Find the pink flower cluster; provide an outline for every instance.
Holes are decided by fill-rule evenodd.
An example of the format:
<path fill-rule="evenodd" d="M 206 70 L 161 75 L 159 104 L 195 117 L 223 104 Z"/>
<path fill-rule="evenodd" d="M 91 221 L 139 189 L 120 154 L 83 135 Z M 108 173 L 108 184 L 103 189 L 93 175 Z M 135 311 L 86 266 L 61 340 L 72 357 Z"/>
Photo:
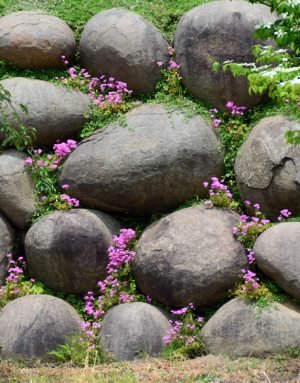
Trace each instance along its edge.
<path fill-rule="evenodd" d="M 60 198 L 63 200 L 67 200 L 68 201 L 68 205 L 72 205 L 74 204 L 77 208 L 79 205 L 80 201 L 74 198 L 71 198 L 69 195 L 63 194 L 59 196 L 61 197 Z"/>
<path fill-rule="evenodd" d="M 100 78 L 96 77 L 92 77 L 88 83 L 88 87 L 90 92 L 89 95 L 94 105 L 97 105 L 101 107 L 120 104 L 124 104 L 124 97 L 132 93 L 132 90 L 127 90 L 127 84 L 120 81 L 116 81 L 114 77 L 110 77 L 108 81 L 105 79 L 105 75 L 102 75 Z M 69 71 L 71 79 L 76 79 L 74 78 L 82 79 L 81 83 L 85 85 L 87 78 L 88 80 L 91 76 L 85 69 L 81 69 L 79 73 L 76 73 L 76 68 L 70 67 Z M 65 82 L 67 80 L 62 76 L 61 81 Z M 99 90 L 101 91 L 99 96 Z M 137 101 L 135 104 L 138 105 Z"/>
<path fill-rule="evenodd" d="M 291 212 L 288 211 L 288 209 L 284 209 L 280 211 L 280 214 L 278 218 L 277 217 L 278 221 L 280 221 L 284 218 L 281 217 L 283 216 L 287 218 L 290 216 L 291 216 Z"/>
<path fill-rule="evenodd" d="M 101 327 L 101 324 L 97 323 L 98 322 L 91 323 L 87 321 L 78 321 L 78 323 L 80 323 L 82 332 L 85 332 L 85 337 L 86 339 L 83 338 L 79 338 L 80 342 L 83 344 L 91 342 L 95 342 L 95 338 L 96 336 L 95 332 Z M 89 349 L 91 349 L 95 348 L 95 344 L 91 344 L 93 345 L 89 346 Z"/>
<path fill-rule="evenodd" d="M 240 223 L 244 223 L 245 225 L 241 224 L 237 227 L 233 227 L 233 234 L 240 234 L 244 236 L 246 236 L 249 230 L 253 227 L 262 227 L 270 222 L 269 220 L 257 217 L 258 216 L 253 216 L 251 217 L 244 214 L 240 216 Z M 258 210 L 260 210 L 260 204 L 256 204 L 252 206 L 257 210 L 255 214 L 257 215 L 261 215 L 262 213 Z M 252 203 L 249 201 L 245 201 L 245 204 L 249 205 Z"/>
<path fill-rule="evenodd" d="M 231 114 L 234 115 L 238 115 L 243 116 L 244 114 L 242 111 L 247 109 L 248 108 L 243 106 L 239 107 L 235 106 L 233 102 L 232 101 L 228 101 L 226 105 L 230 110 L 231 108 Z M 214 109 L 210 109 L 211 114 L 210 117 L 214 119 L 212 123 L 212 126 L 216 128 L 218 128 L 220 123 L 222 123 L 222 120 L 218 118 L 215 118 L 218 116 L 216 116 L 219 112 L 215 107 Z M 234 123 L 233 121 L 232 123 Z"/>
<path fill-rule="evenodd" d="M 107 268 L 108 277 L 103 281 L 99 281 L 98 285 L 100 288 L 100 293 L 102 294 L 98 299 L 96 303 L 99 306 L 95 312 L 95 306 L 93 292 L 89 292 L 85 297 L 86 302 L 85 311 L 90 315 L 92 315 L 96 318 L 105 313 L 105 312 L 102 308 L 105 303 L 105 297 L 111 298 L 116 294 L 121 290 L 127 285 L 127 281 L 121 282 L 121 286 L 118 280 L 113 274 L 124 268 L 129 271 L 128 262 L 134 260 L 135 256 L 135 252 L 126 250 L 127 243 L 135 236 L 135 232 L 131 229 L 121 229 L 121 233 L 120 236 L 114 236 L 115 247 L 113 246 L 108 248 L 110 261 Z M 126 293 L 121 293 L 118 300 L 124 303 L 128 300 L 134 301 L 134 296 Z M 146 300 L 150 301 L 151 299 L 148 295 Z"/>
<path fill-rule="evenodd" d="M 258 285 L 257 281 L 259 281 L 259 278 L 256 277 L 256 273 L 252 272 L 253 271 L 247 270 L 247 271 L 243 269 L 244 270 L 240 270 L 245 274 L 243 277 L 244 281 L 245 279 L 245 284 L 250 284 L 251 286 L 248 285 L 248 290 L 252 290 L 258 288 L 259 285 Z M 243 291 L 247 290 L 246 289 L 246 287 L 243 287 Z"/>
<path fill-rule="evenodd" d="M 224 184 L 224 180 L 219 181 L 217 177 L 212 177 L 211 179 L 212 181 L 209 192 L 210 196 L 219 196 L 221 192 L 226 193 L 226 194 L 228 198 L 232 198 L 232 196 L 233 196 L 228 187 Z M 209 207 L 213 207 L 213 203 L 211 200 L 203 202 L 205 205 L 209 205 Z M 204 182 L 203 185 L 206 189 L 209 185 L 209 183 L 208 182 Z"/>
<path fill-rule="evenodd" d="M 8 269 L 9 275 L 6 279 L 6 281 L 11 282 L 16 289 L 15 289 L 13 293 L 17 295 L 20 291 L 21 290 L 17 288 L 18 284 L 17 286 L 18 281 L 22 278 L 23 273 L 23 269 L 16 265 L 16 263 L 20 263 L 23 267 L 27 264 L 23 261 L 23 257 L 19 257 L 17 262 L 11 259 L 9 263 L 15 266 Z M 7 288 L 9 287 L 7 286 L 1 286 L 0 291 L 0 300 L 2 297 L 2 295 L 8 292 Z M 11 258 L 13 254 L 7 254 L 7 258 Z M 32 280 L 31 278 L 31 282 L 34 282 L 33 278 Z"/>

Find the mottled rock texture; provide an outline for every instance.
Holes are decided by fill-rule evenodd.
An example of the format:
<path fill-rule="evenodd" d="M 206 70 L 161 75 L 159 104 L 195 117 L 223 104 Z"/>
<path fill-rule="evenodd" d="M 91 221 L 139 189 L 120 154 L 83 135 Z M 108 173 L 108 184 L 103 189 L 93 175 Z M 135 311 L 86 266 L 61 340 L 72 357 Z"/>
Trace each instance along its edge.
<path fill-rule="evenodd" d="M 16 227 L 21 228 L 28 226 L 27 220 L 33 217 L 34 214 L 38 209 L 35 204 L 37 201 L 34 194 L 35 190 L 35 184 L 30 174 L 24 171 L 24 160 L 27 154 L 13 149 L 9 149 L 0 154 L 0 209 Z"/>
<path fill-rule="evenodd" d="M 73 90 L 68 90 L 63 86 L 58 86 L 45 81 L 35 80 L 19 77 L 2 80 L 0 83 L 4 88 L 10 92 L 12 104 L 24 125 L 36 128 L 36 138 L 35 143 L 40 147 L 51 147 L 58 139 L 62 141 L 76 137 L 79 130 L 88 120 L 84 115 L 90 112 L 89 106 L 90 100 L 89 96 L 81 92 Z M 28 108 L 28 116 L 22 110 L 19 104 L 25 104 Z M 15 129 L 17 125 L 11 116 L 7 119 Z M 7 104 L 3 105 L 8 108 L 8 114 L 12 116 L 12 108 Z M 5 139 L 4 133 L 0 132 L 0 142 Z"/>
<path fill-rule="evenodd" d="M 182 307 L 187 303 L 191 302 L 196 306 L 210 306 L 220 299 L 226 297 L 226 292 L 238 282 L 243 268 L 247 267 L 247 260 L 243 246 L 232 236 L 232 227 L 236 225 L 239 220 L 239 214 L 221 209 L 208 209 L 203 206 L 197 206 L 184 209 L 171 214 L 154 223 L 144 231 L 138 242 L 137 253 L 134 268 L 134 277 L 140 290 L 161 302 L 171 306 Z"/>
<path fill-rule="evenodd" d="M 14 230 L 12 226 L 8 220 L 4 216 L 0 211 L 0 286 L 5 285 L 6 279 L 10 265 L 11 258 L 8 258 L 7 255 L 13 253 L 14 243 L 16 239 L 16 235 Z"/>
<path fill-rule="evenodd" d="M 253 303 L 247 302 L 240 299 L 235 299 L 222 306 L 204 326 L 201 332 L 201 340 L 210 353 L 216 355 L 229 355 L 235 357 L 264 357 L 278 353 L 284 353 L 291 349 L 299 349 L 300 345 L 300 318 L 299 309 L 290 305 L 286 306 L 277 302 L 272 303 L 271 310 L 265 309 L 258 313 L 258 307 L 253 307 Z"/>
<path fill-rule="evenodd" d="M 268 276 L 273 280 L 288 294 L 295 298 L 300 299 L 300 255 L 299 251 L 300 245 L 300 222 L 286 222 L 269 228 L 259 236 L 254 245 L 254 257 L 259 268 Z"/>
<path fill-rule="evenodd" d="M 114 219 L 106 214 L 92 210 L 80 209 L 56 212 L 45 216 L 35 223 L 29 230 L 25 238 L 25 247 L 28 269 L 31 277 L 40 281 L 52 290 L 69 294 L 83 294 L 97 287 L 97 282 L 104 279 L 107 273 L 106 268 L 109 261 L 107 249 L 113 244 L 113 235 L 117 233 L 121 228 L 118 222 Z"/>
<path fill-rule="evenodd" d="M 183 86 L 192 94 L 217 108 L 224 108 L 228 101 L 232 101 L 238 106 L 252 107 L 262 101 L 264 97 L 259 94 L 248 95 L 249 81 L 242 77 L 234 78 L 231 72 L 224 73 L 221 66 L 218 75 L 212 68 L 212 64 L 207 61 L 213 58 L 222 65 L 224 61 L 231 60 L 238 63 L 255 62 L 255 58 L 252 54 L 252 47 L 257 44 L 272 45 L 272 41 L 260 41 L 253 38 L 256 24 L 263 23 L 274 23 L 278 17 L 270 13 L 269 7 L 257 4 L 252 4 L 242 1 L 215 1 L 195 8 L 184 15 L 180 21 L 176 30 L 174 46 L 176 54 L 175 59 L 177 63 L 181 65 L 181 73 Z"/>
<path fill-rule="evenodd" d="M 262 212 L 269 215 L 272 220 L 276 220 L 281 209 L 289 209 L 294 216 L 300 214 L 300 146 L 287 145 L 285 133 L 290 130 L 300 130 L 300 124 L 294 121 L 290 121 L 287 116 L 276 116 L 263 118 L 252 130 L 248 138 L 242 146 L 240 153 L 236 158 L 234 167 L 235 175 L 240 194 L 243 201 L 248 200 L 253 204 L 259 204 Z M 246 208 L 252 213 L 251 207 L 246 204 Z"/>
<path fill-rule="evenodd" d="M 165 344 L 163 338 L 169 328 L 169 321 L 172 317 L 164 310 L 146 303 L 137 302 L 133 303 L 127 303 L 118 305 L 110 309 L 107 313 L 104 318 L 100 336 L 100 344 L 103 349 L 108 349 L 110 353 L 114 355 L 117 360 L 132 360 L 140 355 L 137 353 L 141 351 L 155 357 L 159 356 Z"/>
<path fill-rule="evenodd" d="M 78 147 L 68 158 L 59 176 L 60 185 L 68 184 L 70 194 L 87 205 L 92 205 L 102 210 L 126 212 L 149 212 L 160 211 L 175 208 L 188 199 L 205 197 L 207 190 L 202 183 L 214 176 L 219 177 L 224 174 L 223 155 L 218 149 L 220 145 L 219 140 L 211 129 L 199 115 L 186 121 L 184 115 L 176 111 L 169 114 L 166 108 L 162 105 L 146 105 L 135 109 L 126 114 L 127 127 L 117 123 L 95 133 L 82 141 Z"/>
<path fill-rule="evenodd" d="M 63 54 L 70 65 L 74 60 L 76 47 L 74 35 L 70 27 L 62 20 L 57 17 L 48 15 L 44 15 L 38 12 L 30 11 L 21 11 L 12 13 L 0 19 L 0 60 L 4 60 L 8 62 L 14 62 L 19 67 L 23 69 L 64 69 L 65 65 L 61 57 Z"/>
<path fill-rule="evenodd" d="M 14 300 L 7 304 L 0 312 L 0 341 L 1 345 L 0 354 L 1 358 L 6 359 L 31 359 L 43 357 L 50 358 L 47 353 L 55 349 L 57 345 L 66 343 L 66 339 L 63 335 L 70 335 L 74 332 L 79 332 L 80 327 L 78 322 L 80 318 L 76 311 L 71 305 L 64 301 L 53 296 L 41 295 L 29 295 Z"/>
<path fill-rule="evenodd" d="M 113 77 L 120 81 L 126 82 L 129 90 L 144 94 L 155 91 L 156 82 L 162 79 L 161 69 L 157 64 L 158 60 L 165 63 L 169 63 L 168 47 L 167 43 L 157 28 L 140 16 L 125 10 L 117 9 L 111 9 L 97 14 L 89 21 L 83 31 L 79 46 L 82 67 L 92 71 L 93 75 L 98 76 L 106 75 L 107 77 Z"/>

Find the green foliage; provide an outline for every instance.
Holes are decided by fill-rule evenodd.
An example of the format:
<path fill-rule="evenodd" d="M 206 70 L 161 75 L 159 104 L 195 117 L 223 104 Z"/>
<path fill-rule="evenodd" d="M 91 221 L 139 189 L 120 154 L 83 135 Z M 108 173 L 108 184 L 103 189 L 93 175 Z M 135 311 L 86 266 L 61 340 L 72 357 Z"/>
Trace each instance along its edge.
<path fill-rule="evenodd" d="M 0 151 L 10 146 L 15 146 L 17 150 L 21 151 L 27 148 L 32 147 L 32 138 L 35 138 L 36 129 L 32 127 L 28 127 L 23 124 L 21 118 L 20 118 L 11 102 L 11 96 L 9 92 L 0 84 L 0 112 L 3 117 L 1 122 L 0 120 L 0 131 L 4 133 L 5 137 L 4 141 L 0 144 Z M 17 129 L 13 128 L 11 123 L 8 121 L 10 116 L 15 122 L 17 126 Z M 26 105 L 20 104 L 22 111 L 28 114 L 28 110 Z"/>

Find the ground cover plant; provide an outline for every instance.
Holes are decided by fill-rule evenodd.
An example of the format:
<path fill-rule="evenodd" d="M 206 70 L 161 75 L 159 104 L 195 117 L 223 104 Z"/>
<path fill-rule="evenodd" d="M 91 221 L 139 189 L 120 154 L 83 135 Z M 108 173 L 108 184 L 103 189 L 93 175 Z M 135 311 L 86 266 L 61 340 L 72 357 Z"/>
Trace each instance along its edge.
<path fill-rule="evenodd" d="M 64 71 L 22 70 L 1 62 L 0 71 L 1 79 L 18 76 L 40 79 L 81 90 L 89 94 L 94 105 L 91 122 L 87 123 L 79 133 L 77 143 L 73 140 L 55 144 L 52 151 L 34 148 L 30 139 L 33 129 L 25 127 L 19 133 L 3 122 L 2 127 L 8 138 L 3 147 L 13 144 L 16 148 L 28 151 L 28 157 L 24 159 L 27 171 L 31 172 L 36 183 L 37 193 L 42 195 L 41 208 L 32 221 L 31 225 L 44 215 L 55 211 L 85 206 L 61 190 L 57 183 L 57 171 L 63 166 L 63 162 L 82 138 L 88 136 L 96 129 L 123 117 L 123 113 L 142 103 L 161 102 L 171 110 L 176 108 L 184 112 L 187 118 L 199 113 L 209 122 L 221 138 L 221 145 L 226 148 L 224 180 L 207 180 L 208 198 L 203 200 L 195 199 L 185 202 L 181 208 L 202 204 L 208 208 L 219 207 L 232 209 L 242 213 L 240 224 L 232 230 L 248 249 L 249 270 L 241 270 L 241 282 L 234 292 L 229 293 L 228 300 L 235 296 L 254 301 L 262 308 L 268 307 L 270 301 L 281 301 L 289 298 L 278 286 L 257 270 L 252 246 L 257 236 L 271 225 L 270 221 L 259 212 L 259 206 L 254 204 L 254 217 L 246 216 L 233 175 L 233 162 L 240 148 L 254 125 L 265 116 L 284 114 L 299 120 L 298 88 L 284 88 L 286 93 L 280 95 L 281 99 L 274 100 L 250 110 L 242 106 L 237 107 L 229 99 L 226 109 L 219 111 L 195 99 L 180 86 L 180 68 L 174 60 L 172 44 L 177 23 L 183 14 L 205 1 L 199 0 L 193 2 L 175 1 L 109 1 L 101 2 L 90 0 L 83 5 L 80 1 L 33 1 L 2 0 L 0 16 L 23 9 L 40 9 L 65 20 L 74 31 L 77 42 L 86 23 L 94 14 L 113 7 L 125 9 L 135 12 L 154 24 L 168 40 L 170 57 L 168 69 L 163 70 L 164 79 L 157 84 L 157 92 L 139 97 L 116 79 L 92 78 L 84 68 L 79 68 L 78 60 L 72 68 L 66 67 Z M 53 352 L 64 365 L 49 372 L 50 366 L 42 366 L 39 361 L 34 362 L 34 368 L 22 372 L 22 365 L 11 361 L 2 363 L 0 367 L 0 377 L 9 381 L 24 381 L 30 379 L 38 381 L 70 381 L 70 375 L 73 381 L 136 381 L 142 379 L 149 381 L 207 381 L 218 378 L 224 381 L 251 381 L 255 379 L 296 381 L 299 368 L 298 351 L 292 349 L 289 356 L 275 356 L 267 360 L 241 358 L 236 361 L 225 358 L 214 359 L 209 367 L 185 359 L 205 355 L 206 351 L 202 346 L 199 334 L 201 327 L 225 301 L 220 302 L 211 308 L 195 309 L 190 301 L 182 309 L 167 308 L 175 317 L 165 338 L 166 348 L 162 357 L 167 359 L 154 360 L 146 358 L 134 363 L 110 364 L 113 357 L 108 350 L 101 350 L 96 342 L 100 327 L 99 319 L 112 305 L 133 301 L 159 303 L 139 292 L 133 279 L 132 264 L 134 259 L 136 242 L 144 227 L 164 215 L 154 211 L 150 216 L 118 216 L 124 227 L 119 236 L 114 237 L 115 246 L 108 249 L 111 262 L 107 278 L 99 283 L 99 292 L 89 292 L 84 296 L 68 296 L 50 291 L 38 281 L 28 279 L 22 255 L 17 261 L 23 265 L 12 264 L 6 286 L 0 289 L 0 307 L 19 296 L 42 293 L 52 294 L 67 300 L 77 309 L 82 318 L 80 336 L 69 338 L 66 344 Z M 287 57 L 285 52 L 274 55 L 265 49 L 263 58 L 274 60 L 288 58 L 289 65 L 295 66 L 295 62 Z M 278 221 L 291 219 L 288 210 L 279 212 Z M 9 94 L 0 88 L 1 100 L 9 101 Z M 289 12 L 289 8 L 282 8 L 282 12 Z M 62 185 L 66 193 L 69 185 Z M 286 46 L 291 40 L 281 42 Z M 76 364 L 85 369 L 75 369 Z M 227 64 L 234 71 L 234 64 Z M 63 368 L 70 368 L 67 374 Z M 272 2 L 274 8 L 278 2 Z M 170 368 L 175 372 L 170 375 Z"/>

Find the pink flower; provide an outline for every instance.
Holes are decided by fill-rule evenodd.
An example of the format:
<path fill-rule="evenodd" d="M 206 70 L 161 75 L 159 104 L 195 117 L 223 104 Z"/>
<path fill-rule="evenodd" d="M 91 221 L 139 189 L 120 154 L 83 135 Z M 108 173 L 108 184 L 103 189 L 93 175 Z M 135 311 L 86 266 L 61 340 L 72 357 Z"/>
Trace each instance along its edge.
<path fill-rule="evenodd" d="M 157 64 L 158 66 L 162 66 L 163 64 L 163 62 L 158 61 Z"/>
<path fill-rule="evenodd" d="M 65 184 L 61 186 L 63 187 L 61 188 L 65 189 L 69 187 L 69 185 L 67 184 Z"/>
<path fill-rule="evenodd" d="M 208 186 L 208 182 L 203 182 L 204 187 L 207 187 Z"/>
<path fill-rule="evenodd" d="M 250 205 L 251 203 L 251 202 L 247 200 L 246 199 L 245 204 Z"/>

